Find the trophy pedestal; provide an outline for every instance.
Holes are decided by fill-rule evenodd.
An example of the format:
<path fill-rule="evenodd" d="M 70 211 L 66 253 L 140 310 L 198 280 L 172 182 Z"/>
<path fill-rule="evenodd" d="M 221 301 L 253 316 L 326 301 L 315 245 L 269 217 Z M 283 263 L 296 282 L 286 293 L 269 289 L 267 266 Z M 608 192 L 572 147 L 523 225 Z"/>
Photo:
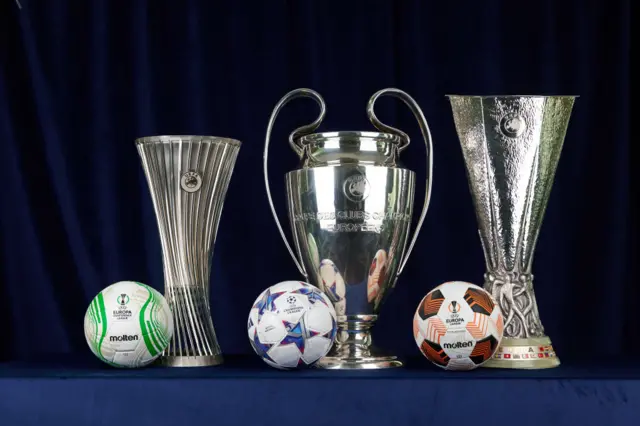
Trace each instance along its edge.
<path fill-rule="evenodd" d="M 327 355 L 319 360 L 315 366 L 326 369 L 377 369 L 401 367 L 403 364 L 396 356 L 385 353 L 372 345 L 371 328 L 374 322 L 348 323 L 347 326 L 339 324 L 339 328 L 334 346 Z"/>
<path fill-rule="evenodd" d="M 163 356 L 159 358 L 159 364 L 164 366 L 173 367 L 203 367 L 219 365 L 223 363 L 223 357 L 219 353 L 218 355 L 208 356 Z"/>
<path fill-rule="evenodd" d="M 494 357 L 481 366 L 483 367 L 492 368 L 531 369 L 540 369 L 553 368 L 560 365 L 560 361 L 553 348 L 550 340 L 547 336 L 538 338 L 512 338 L 504 337 Z"/>

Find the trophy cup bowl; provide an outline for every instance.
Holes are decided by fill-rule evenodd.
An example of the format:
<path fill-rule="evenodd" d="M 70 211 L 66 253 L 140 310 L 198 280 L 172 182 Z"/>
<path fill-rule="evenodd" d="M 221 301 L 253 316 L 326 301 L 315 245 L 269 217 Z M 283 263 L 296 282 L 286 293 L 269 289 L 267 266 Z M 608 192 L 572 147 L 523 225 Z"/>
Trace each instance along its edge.
<path fill-rule="evenodd" d="M 174 323 L 174 332 L 167 348 L 160 357 L 160 363 L 169 366 L 208 366 L 220 364 L 223 360 L 211 317 L 209 300 L 210 268 L 218 226 L 227 190 L 241 143 L 237 140 L 207 136 L 144 136 L 135 141 L 150 190 L 160 234 L 165 285 L 165 297 L 171 309 Z"/>
<path fill-rule="evenodd" d="M 275 107 L 267 131 L 264 155 L 264 172 L 268 198 L 275 221 L 292 258 L 306 281 L 321 289 L 331 300 L 337 313 L 338 331 L 335 344 L 329 353 L 317 362 L 318 367 L 332 369 L 367 369 L 398 367 L 403 365 L 397 356 L 384 353 L 372 345 L 371 329 L 390 290 L 394 286 L 412 250 L 428 208 L 431 189 L 432 160 L 431 137 L 423 114 L 413 99 L 398 89 L 382 89 L 370 99 L 367 110 L 370 119 L 379 132 L 343 131 L 311 134 L 320 125 L 326 110 L 324 102 L 320 95 L 309 89 L 297 89 L 285 95 Z M 301 160 L 300 167 L 286 174 L 285 179 L 289 218 L 297 257 L 293 252 L 279 223 L 270 194 L 267 169 L 268 148 L 272 127 L 281 108 L 293 98 L 311 96 L 321 107 L 320 115 L 316 121 L 291 133 L 289 143 Z M 413 214 L 415 173 L 399 164 L 399 153 L 409 145 L 409 137 L 401 131 L 382 124 L 376 117 L 373 110 L 376 99 L 383 94 L 389 94 L 402 100 L 409 106 L 418 120 L 426 143 L 428 168 L 425 203 L 408 250 L 407 246 Z"/>
<path fill-rule="evenodd" d="M 495 356 L 483 366 L 487 367 L 531 369 L 556 367 L 561 363 L 541 323 L 533 287 L 532 263 L 536 243 L 549 197 L 574 102 L 576 96 L 466 96 L 450 95 L 455 125 L 464 157 L 467 177 L 476 215 L 486 266 L 484 288 L 490 292 L 498 303 L 505 317 L 504 336 Z"/>

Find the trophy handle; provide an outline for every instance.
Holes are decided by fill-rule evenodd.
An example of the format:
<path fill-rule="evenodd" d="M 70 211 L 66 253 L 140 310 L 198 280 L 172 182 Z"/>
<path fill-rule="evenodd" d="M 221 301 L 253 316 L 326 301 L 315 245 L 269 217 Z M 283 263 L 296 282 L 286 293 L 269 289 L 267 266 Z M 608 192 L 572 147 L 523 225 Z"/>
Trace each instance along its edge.
<path fill-rule="evenodd" d="M 433 157 L 432 139 L 428 124 L 421 109 L 412 97 L 403 91 L 396 88 L 387 88 L 376 92 L 370 99 L 367 106 L 367 114 L 371 122 L 378 130 L 398 135 L 405 139 L 406 143 L 399 145 L 398 152 L 402 152 L 409 145 L 410 139 L 408 135 L 400 130 L 387 125 L 379 121 L 374 111 L 374 105 L 379 96 L 388 95 L 401 99 L 411 110 L 418 122 L 426 145 L 427 175 L 425 200 L 423 208 L 412 239 L 408 249 L 402 257 L 396 276 L 400 275 L 411 253 L 416 241 L 424 220 L 429 206 L 432 183 Z"/>
<path fill-rule="evenodd" d="M 277 116 L 282 108 L 290 101 L 296 98 L 303 97 L 308 97 L 313 99 L 320 105 L 320 113 L 318 117 L 314 122 L 296 129 L 289 135 L 289 144 L 299 157 L 302 158 L 304 151 L 303 147 L 294 140 L 301 136 L 312 132 L 319 127 L 324 118 L 326 111 L 326 106 L 324 100 L 318 93 L 311 89 L 304 88 L 300 88 L 289 92 L 277 103 L 271 115 L 268 125 L 265 142 L 263 158 L 263 167 L 266 190 L 271 211 L 281 236 L 291 256 L 300 272 L 308 282 L 308 275 L 304 269 L 302 259 L 298 260 L 293 251 L 285 235 L 278 218 L 271 195 L 268 177 L 268 149 L 271 135 Z"/>

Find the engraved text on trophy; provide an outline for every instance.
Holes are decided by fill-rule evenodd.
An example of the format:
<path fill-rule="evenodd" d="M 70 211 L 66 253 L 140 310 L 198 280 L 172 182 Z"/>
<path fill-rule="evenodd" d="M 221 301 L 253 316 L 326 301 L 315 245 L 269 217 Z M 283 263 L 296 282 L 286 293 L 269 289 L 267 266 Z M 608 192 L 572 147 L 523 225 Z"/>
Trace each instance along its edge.
<path fill-rule="evenodd" d="M 372 212 L 356 210 L 345 210 L 343 211 L 319 212 L 304 212 L 293 215 L 294 222 L 316 221 L 334 221 L 339 220 L 348 222 L 333 223 L 323 224 L 323 229 L 336 232 L 356 232 L 360 231 L 381 232 L 385 227 L 385 221 L 411 221 L 411 215 L 403 212 Z"/>

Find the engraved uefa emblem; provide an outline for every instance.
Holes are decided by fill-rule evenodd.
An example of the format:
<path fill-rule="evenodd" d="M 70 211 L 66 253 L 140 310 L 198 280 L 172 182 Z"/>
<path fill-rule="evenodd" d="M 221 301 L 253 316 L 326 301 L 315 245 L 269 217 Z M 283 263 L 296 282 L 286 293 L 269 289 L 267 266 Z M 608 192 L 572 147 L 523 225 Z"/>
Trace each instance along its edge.
<path fill-rule="evenodd" d="M 180 181 L 181 187 L 184 191 L 192 193 L 198 191 L 202 184 L 202 178 L 199 173 L 194 171 L 190 171 L 183 174 Z"/>
<path fill-rule="evenodd" d="M 345 180 L 343 186 L 343 192 L 346 197 L 351 201 L 355 202 L 359 202 L 364 200 L 368 197 L 370 190 L 370 185 L 366 177 L 362 174 L 359 173 L 348 177 Z"/>
<path fill-rule="evenodd" d="M 502 118 L 500 122 L 500 131 L 506 136 L 512 138 L 518 137 L 523 133 L 526 128 L 526 124 L 524 119 L 520 116 L 513 113 L 509 113 Z"/>

